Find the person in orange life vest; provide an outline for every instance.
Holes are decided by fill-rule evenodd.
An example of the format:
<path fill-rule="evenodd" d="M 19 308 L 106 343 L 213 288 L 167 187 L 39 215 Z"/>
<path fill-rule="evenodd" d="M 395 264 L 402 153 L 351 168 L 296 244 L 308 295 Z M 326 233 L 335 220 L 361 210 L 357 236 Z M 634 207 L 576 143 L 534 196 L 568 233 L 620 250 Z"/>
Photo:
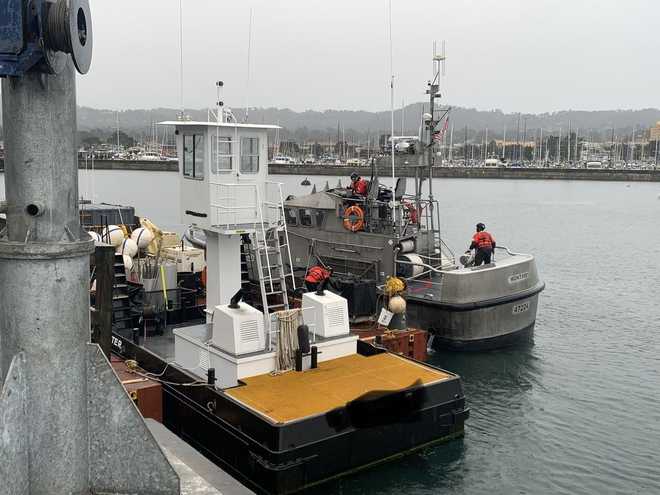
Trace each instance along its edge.
<path fill-rule="evenodd" d="M 353 172 L 350 177 L 352 182 L 350 187 L 355 195 L 366 196 L 368 192 L 368 183 L 358 175 L 357 172 Z"/>
<path fill-rule="evenodd" d="M 320 283 L 327 280 L 327 285 L 332 285 L 330 278 L 333 272 L 332 266 L 327 269 L 320 265 L 316 265 L 309 268 L 306 275 L 305 280 L 305 284 L 307 288 L 310 292 L 317 290 Z"/>
<path fill-rule="evenodd" d="M 496 242 L 492 235 L 485 230 L 485 225 L 481 222 L 476 225 L 476 232 L 473 237 L 469 249 L 465 253 L 469 253 L 471 249 L 476 249 L 474 265 L 479 267 L 482 263 L 490 265 L 493 252 L 496 246 Z"/>

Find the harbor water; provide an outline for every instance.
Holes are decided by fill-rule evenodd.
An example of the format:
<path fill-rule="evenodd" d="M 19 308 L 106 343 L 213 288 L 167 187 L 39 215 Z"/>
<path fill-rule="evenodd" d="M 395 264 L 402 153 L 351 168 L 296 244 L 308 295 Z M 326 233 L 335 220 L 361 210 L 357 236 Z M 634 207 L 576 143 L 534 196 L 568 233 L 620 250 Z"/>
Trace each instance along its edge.
<path fill-rule="evenodd" d="M 547 286 L 541 296 L 534 344 L 528 347 L 473 354 L 434 353 L 432 363 L 462 375 L 471 412 L 464 438 L 428 449 L 314 489 L 309 493 L 378 494 L 605 494 L 660 493 L 660 223 L 660 186 L 652 183 L 435 179 L 433 184 L 434 196 L 440 201 L 443 237 L 458 255 L 467 248 L 476 222 L 483 221 L 501 246 L 537 255 L 539 271 Z M 83 195 L 103 202 L 129 204 L 161 226 L 181 228 L 176 172 L 96 171 L 93 176 L 81 170 L 80 187 Z M 312 186 L 300 186 L 301 176 L 270 176 L 285 183 L 284 194 L 310 192 Z M 327 179 L 333 187 L 338 177 L 310 177 L 320 190 Z M 4 192 L 4 177 L 0 173 L 0 195 Z"/>

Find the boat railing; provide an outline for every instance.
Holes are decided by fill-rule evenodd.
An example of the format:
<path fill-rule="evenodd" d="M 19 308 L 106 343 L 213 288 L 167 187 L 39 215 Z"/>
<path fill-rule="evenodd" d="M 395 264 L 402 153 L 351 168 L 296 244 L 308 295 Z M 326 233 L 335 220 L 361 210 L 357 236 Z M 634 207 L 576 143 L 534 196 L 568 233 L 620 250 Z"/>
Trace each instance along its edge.
<path fill-rule="evenodd" d="M 221 227 L 230 228 L 247 224 L 262 223 L 268 225 L 281 224 L 284 217 L 281 184 L 267 182 L 261 189 L 258 183 L 226 183 L 210 181 L 210 187 L 211 225 Z"/>
<path fill-rule="evenodd" d="M 503 250 L 510 256 L 522 256 L 525 254 L 511 251 L 508 247 L 496 245 L 495 249 Z"/>
<path fill-rule="evenodd" d="M 257 222 L 259 210 L 259 204 L 258 185 L 251 183 L 240 184 L 234 183 L 223 183 L 211 181 L 210 184 L 211 188 L 210 192 L 211 224 L 213 226 L 224 227 L 228 229 L 240 225 Z"/>

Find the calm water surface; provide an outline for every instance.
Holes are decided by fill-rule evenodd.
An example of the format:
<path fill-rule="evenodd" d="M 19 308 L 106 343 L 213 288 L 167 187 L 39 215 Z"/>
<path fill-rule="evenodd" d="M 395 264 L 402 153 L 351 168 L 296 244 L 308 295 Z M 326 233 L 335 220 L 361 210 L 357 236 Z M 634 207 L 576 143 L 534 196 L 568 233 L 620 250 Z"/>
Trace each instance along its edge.
<path fill-rule="evenodd" d="M 482 220 L 500 244 L 518 251 L 535 253 L 547 289 L 541 296 L 534 346 L 476 354 L 435 353 L 431 362 L 462 375 L 471 412 L 464 438 L 317 488 L 312 493 L 455 494 L 658 494 L 660 485 L 660 184 L 547 181 L 465 180 L 435 180 L 434 191 L 441 204 L 443 236 L 457 253 L 466 249 L 475 224 Z M 97 171 L 94 180 L 81 172 L 81 190 L 89 197 L 93 188 L 97 200 L 135 205 L 137 211 L 166 226 L 179 224 L 177 176 L 171 173 Z M 285 185 L 286 194 L 299 194 L 312 188 L 300 186 L 301 177 L 277 176 Z M 314 177 L 312 181 L 322 188 L 326 178 Z M 0 173 L 0 195 L 4 193 L 3 177 Z M 337 177 L 327 179 L 335 186 Z"/>

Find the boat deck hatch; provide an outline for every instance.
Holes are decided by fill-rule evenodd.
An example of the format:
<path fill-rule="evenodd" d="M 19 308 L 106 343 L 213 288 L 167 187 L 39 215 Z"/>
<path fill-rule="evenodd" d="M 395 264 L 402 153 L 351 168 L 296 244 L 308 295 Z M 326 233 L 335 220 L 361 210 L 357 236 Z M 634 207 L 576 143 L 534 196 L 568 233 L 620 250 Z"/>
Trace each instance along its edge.
<path fill-rule="evenodd" d="M 321 362 L 317 369 L 300 372 L 293 371 L 278 375 L 265 374 L 242 379 L 243 385 L 226 390 L 227 394 L 244 405 L 277 423 L 285 423 L 320 414 L 342 406 L 370 391 L 402 390 L 419 381 L 425 385 L 449 379 L 454 379 L 454 375 L 428 367 L 389 353 L 383 353 L 367 357 L 357 354 Z"/>

